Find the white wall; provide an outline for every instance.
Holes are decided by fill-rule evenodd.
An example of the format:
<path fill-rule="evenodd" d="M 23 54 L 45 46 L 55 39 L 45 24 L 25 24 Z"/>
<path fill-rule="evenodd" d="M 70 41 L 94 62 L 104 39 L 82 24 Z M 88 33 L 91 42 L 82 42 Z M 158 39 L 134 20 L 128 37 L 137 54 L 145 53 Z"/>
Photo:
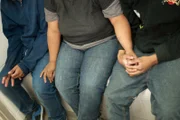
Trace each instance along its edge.
<path fill-rule="evenodd" d="M 0 70 L 2 66 L 3 65 L 6 58 L 6 53 L 8 44 L 7 41 L 2 32 L 2 28 L 1 30 L 2 26 L 2 24 L 1 24 L 0 25 Z M 0 17 L 0 22 L 1 23 L 1 18 Z"/>

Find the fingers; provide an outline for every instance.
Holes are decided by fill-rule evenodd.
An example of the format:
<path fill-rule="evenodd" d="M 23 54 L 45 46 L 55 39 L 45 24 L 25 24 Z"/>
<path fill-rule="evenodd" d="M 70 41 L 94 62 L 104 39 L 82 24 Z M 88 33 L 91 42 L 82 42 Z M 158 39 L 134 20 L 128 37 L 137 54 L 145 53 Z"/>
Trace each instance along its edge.
<path fill-rule="evenodd" d="M 46 74 L 47 75 L 45 70 L 43 70 L 40 75 L 41 79 L 43 76 L 44 83 L 48 83 L 47 82 L 46 76 L 47 78 Z"/>
<path fill-rule="evenodd" d="M 12 75 L 11 73 L 11 77 L 15 79 L 21 77 L 19 72 L 16 70 Z"/>
<path fill-rule="evenodd" d="M 137 65 L 130 65 L 126 64 L 125 67 L 127 69 L 135 69 L 139 70 L 139 66 Z"/>
<path fill-rule="evenodd" d="M 14 83 L 15 83 L 13 78 L 11 78 L 11 86 L 14 87 Z"/>
<path fill-rule="evenodd" d="M 53 72 L 53 78 L 55 78 L 55 72 Z"/>
<path fill-rule="evenodd" d="M 120 64 L 127 65 L 127 64 L 131 65 L 136 63 L 136 61 L 135 57 L 131 55 L 127 55 L 123 54 L 124 55 L 120 54 L 118 56 L 118 60 Z"/>
<path fill-rule="evenodd" d="M 47 83 L 47 73 L 45 71 L 43 74 L 44 83 Z"/>
<path fill-rule="evenodd" d="M 125 50 L 119 50 L 118 54 L 120 55 L 124 55 L 125 54 Z"/>
<path fill-rule="evenodd" d="M 55 72 L 52 73 L 51 84 L 54 80 L 55 76 Z"/>
<path fill-rule="evenodd" d="M 135 60 L 128 60 L 126 65 L 125 63 L 125 68 L 128 69 L 133 69 L 142 70 L 143 69 L 142 66 L 141 62 L 137 59 L 133 59 Z"/>
<path fill-rule="evenodd" d="M 2 84 L 4 84 L 7 77 L 8 76 L 6 76 L 2 78 Z"/>
<path fill-rule="evenodd" d="M 44 73 L 44 70 L 43 70 L 40 75 L 41 79 Z"/>
<path fill-rule="evenodd" d="M 131 66 L 138 65 L 139 60 L 135 59 L 130 59 L 132 60 L 127 60 L 127 65 Z"/>
<path fill-rule="evenodd" d="M 51 84 L 54 80 L 55 73 L 53 72 L 49 72 L 45 70 L 43 70 L 40 75 L 41 79 L 43 76 L 44 83 L 47 83 L 47 77 L 48 79 Z"/>
<path fill-rule="evenodd" d="M 136 69 L 131 69 L 127 68 L 126 71 L 128 73 L 133 73 L 139 71 Z"/>
<path fill-rule="evenodd" d="M 46 74 L 48 75 L 48 78 L 49 80 L 51 84 L 53 80 L 53 74 L 51 73 Z"/>
<path fill-rule="evenodd" d="M 133 72 L 131 73 L 127 72 L 129 75 L 130 76 L 132 77 L 137 76 L 143 73 L 141 72 L 143 71 L 135 71 L 137 72 Z"/>
<path fill-rule="evenodd" d="M 2 78 L 2 84 L 6 87 L 8 87 L 9 83 L 10 79 L 11 81 L 11 86 L 14 87 L 15 83 L 15 79 L 13 78 L 9 75 L 8 75 Z M 19 79 L 20 80 L 22 80 L 21 76 Z"/>
<path fill-rule="evenodd" d="M 124 59 L 128 60 L 132 60 L 136 58 L 135 57 L 131 55 L 124 55 Z"/>
<path fill-rule="evenodd" d="M 6 75 L 8 76 L 3 77 L 2 81 L 2 85 L 3 83 L 5 87 L 8 87 L 10 79 L 11 79 L 11 86 L 14 87 L 15 83 L 15 79 L 11 78 L 10 75 Z M 21 77 L 21 79 L 22 79 L 22 78 Z"/>
<path fill-rule="evenodd" d="M 140 63 L 135 60 L 136 61 L 127 61 L 129 62 L 126 66 L 125 64 L 126 72 L 130 75 L 128 76 L 132 76 L 131 77 L 139 75 L 143 73 L 143 71 L 141 63 Z"/>
<path fill-rule="evenodd" d="M 14 79 L 19 78 L 21 80 L 20 78 L 24 77 L 24 74 L 20 67 L 17 65 L 12 69 L 12 70 L 8 72 L 8 75 L 12 76 L 10 77 Z"/>
<path fill-rule="evenodd" d="M 9 82 L 10 78 L 8 75 L 5 80 L 4 86 L 7 87 L 8 87 Z"/>

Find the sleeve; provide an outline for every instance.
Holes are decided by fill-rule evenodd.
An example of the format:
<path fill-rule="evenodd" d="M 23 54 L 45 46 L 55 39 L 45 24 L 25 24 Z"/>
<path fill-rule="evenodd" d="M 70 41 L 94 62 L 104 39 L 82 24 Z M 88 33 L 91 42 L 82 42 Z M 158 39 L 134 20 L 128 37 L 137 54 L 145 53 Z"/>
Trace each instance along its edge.
<path fill-rule="evenodd" d="M 21 40 L 21 36 L 22 30 L 14 21 L 7 16 L 6 17 L 6 13 L 2 10 L 1 11 L 2 22 L 3 28 L 3 32 L 6 37 L 8 41 L 7 58 L 4 66 L 1 72 L 2 77 L 6 76 L 11 69 L 20 62 L 20 61 L 23 57 L 23 45 Z"/>
<path fill-rule="evenodd" d="M 173 37 L 168 38 L 168 40 L 162 44 L 156 47 L 155 46 L 155 50 L 158 60 L 159 63 L 167 61 L 174 60 L 180 58 L 180 48 L 179 50 L 180 46 L 180 29 L 177 33 L 172 36 Z"/>
<path fill-rule="evenodd" d="M 39 29 L 36 38 L 34 38 L 33 47 L 29 50 L 27 54 L 22 61 L 18 64 L 20 67 L 24 72 L 24 74 L 27 74 L 33 70 L 39 60 L 46 54 L 48 50 L 47 41 L 47 24 L 45 20 L 44 9 L 44 7 L 42 3 L 43 0 L 38 0 L 38 4 L 37 4 L 38 6 L 39 16 L 37 20 L 38 20 L 37 26 L 38 24 L 39 26 L 40 27 L 36 27 Z M 33 35 L 28 35 L 31 36 Z M 33 41 L 32 39 L 31 41 Z"/>
<path fill-rule="evenodd" d="M 120 1 L 118 0 L 98 0 L 99 5 L 101 8 L 105 18 L 110 18 L 118 16 L 122 14 L 123 12 L 121 8 Z"/>
<path fill-rule="evenodd" d="M 54 13 L 56 13 L 57 5 L 56 7 L 55 0 L 44 0 L 44 7 L 48 10 Z"/>
<path fill-rule="evenodd" d="M 50 11 L 45 8 L 45 17 L 47 22 L 51 22 L 57 20 L 58 20 L 58 16 L 57 13 L 53 12 Z"/>
<path fill-rule="evenodd" d="M 51 22 L 57 20 L 58 20 L 58 16 L 56 11 L 57 7 L 54 0 L 44 0 L 44 5 L 45 9 L 44 7 L 45 11 L 45 17 L 47 22 Z"/>
<path fill-rule="evenodd" d="M 134 11 L 134 8 L 136 3 L 135 3 L 131 0 L 120 0 L 124 15 L 125 15 L 128 20 L 130 24 L 132 33 L 132 37 L 134 38 L 137 30 L 141 24 L 141 20 L 140 19 L 136 14 Z"/>

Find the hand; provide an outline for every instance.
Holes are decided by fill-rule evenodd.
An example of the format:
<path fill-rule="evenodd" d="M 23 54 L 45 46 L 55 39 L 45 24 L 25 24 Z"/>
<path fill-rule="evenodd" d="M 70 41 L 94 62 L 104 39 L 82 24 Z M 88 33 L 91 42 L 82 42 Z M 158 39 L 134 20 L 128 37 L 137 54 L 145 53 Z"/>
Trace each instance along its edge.
<path fill-rule="evenodd" d="M 12 80 L 13 79 L 19 78 L 21 81 L 23 76 L 24 78 L 24 74 L 20 67 L 17 65 L 12 69 L 12 70 L 8 72 L 8 76 L 9 74 Z"/>
<path fill-rule="evenodd" d="M 47 77 L 49 79 L 50 83 L 52 83 L 54 79 L 55 75 L 56 62 L 49 62 L 42 72 L 41 71 L 40 77 L 43 77 L 45 84 L 47 81 Z"/>
<path fill-rule="evenodd" d="M 117 58 L 118 56 L 118 59 L 119 63 L 125 67 L 125 69 L 127 65 L 131 65 L 129 63 L 129 61 L 136 59 L 134 58 L 137 58 L 136 54 L 132 51 L 128 52 L 126 52 L 123 50 L 119 50 L 118 54 Z"/>
<path fill-rule="evenodd" d="M 13 78 L 12 80 L 10 75 L 6 75 L 6 76 L 2 78 L 2 84 L 6 87 L 8 87 L 9 81 L 11 78 L 11 85 L 13 88 L 14 84 L 14 80 Z"/>
<path fill-rule="evenodd" d="M 148 70 L 153 66 L 157 64 L 158 62 L 156 54 L 154 54 L 150 56 L 144 56 L 136 59 L 129 62 L 129 64 L 136 64 L 133 66 L 127 66 L 126 72 L 131 76 L 136 76 L 144 73 Z M 138 71 L 130 71 L 130 69 L 135 69 Z"/>

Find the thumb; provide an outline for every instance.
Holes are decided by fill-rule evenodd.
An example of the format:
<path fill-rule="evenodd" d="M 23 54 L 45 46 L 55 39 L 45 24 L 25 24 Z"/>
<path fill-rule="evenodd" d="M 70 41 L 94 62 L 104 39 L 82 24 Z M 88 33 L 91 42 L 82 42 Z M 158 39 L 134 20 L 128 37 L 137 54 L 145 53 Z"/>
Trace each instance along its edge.
<path fill-rule="evenodd" d="M 125 54 L 125 51 L 123 50 L 119 50 L 119 55 L 121 55 Z"/>

